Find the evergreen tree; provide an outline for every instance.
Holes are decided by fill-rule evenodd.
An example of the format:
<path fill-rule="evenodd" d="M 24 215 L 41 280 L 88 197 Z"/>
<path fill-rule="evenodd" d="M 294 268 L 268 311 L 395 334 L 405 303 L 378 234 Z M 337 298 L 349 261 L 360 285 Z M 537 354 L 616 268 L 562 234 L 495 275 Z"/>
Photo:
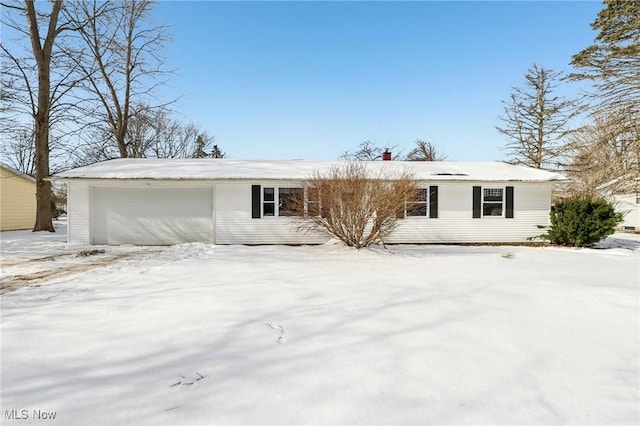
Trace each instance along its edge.
<path fill-rule="evenodd" d="M 638 136 L 638 123 L 640 123 L 640 0 L 604 0 L 604 7 L 591 25 L 598 33 L 592 45 L 573 56 L 571 64 L 579 71 L 570 75 L 571 79 L 592 81 L 595 90 L 589 95 L 594 104 L 592 110 L 595 126 L 598 131 L 591 138 L 599 142 L 577 145 L 583 159 L 582 164 L 588 165 L 601 164 L 599 171 L 603 181 L 617 179 L 621 191 L 628 190 L 635 186 L 640 176 L 640 140 Z M 604 152 L 611 157 L 611 161 L 602 162 L 602 147 L 609 148 Z M 593 174 L 587 167 L 578 170 L 584 174 Z M 605 134 L 605 141 L 599 136 Z M 603 123 L 607 128 L 602 129 Z"/>
<path fill-rule="evenodd" d="M 579 247 L 591 246 L 607 236 L 615 232 L 615 228 L 623 219 L 622 214 L 616 212 L 613 206 L 604 199 L 593 199 L 571 198 L 563 201 L 553 206 L 550 215 L 551 224 L 548 232 L 540 237 L 548 240 L 552 243 L 561 245 Z"/>
<path fill-rule="evenodd" d="M 598 33 L 592 45 L 573 56 L 571 64 L 580 71 L 570 75 L 571 79 L 593 81 L 596 90 L 593 96 L 598 102 L 600 108 L 620 110 L 630 110 L 637 115 L 640 107 L 640 1 L 618 0 L 604 0 L 605 6 L 591 25 Z"/>
<path fill-rule="evenodd" d="M 225 158 L 225 156 L 226 154 L 220 150 L 217 144 L 213 146 L 213 149 L 211 154 L 211 158 L 219 159 L 221 158 Z"/>
<path fill-rule="evenodd" d="M 206 142 L 202 135 L 198 135 L 196 139 L 195 145 L 194 152 L 192 156 L 194 158 L 204 158 L 208 157 L 208 155 L 205 151 L 206 146 Z"/>

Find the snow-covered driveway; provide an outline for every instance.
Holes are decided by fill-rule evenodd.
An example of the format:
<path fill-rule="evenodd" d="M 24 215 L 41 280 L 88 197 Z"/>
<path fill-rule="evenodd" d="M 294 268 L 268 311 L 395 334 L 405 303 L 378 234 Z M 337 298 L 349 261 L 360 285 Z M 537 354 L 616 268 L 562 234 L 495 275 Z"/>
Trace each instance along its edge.
<path fill-rule="evenodd" d="M 25 286 L 38 286 L 42 283 L 55 278 L 69 275 L 105 266 L 123 259 L 143 257 L 146 253 L 153 253 L 162 249 L 158 247 L 139 247 L 135 246 L 103 247 L 94 247 L 66 244 L 66 238 L 67 224 L 65 219 L 54 222 L 55 233 L 42 232 L 34 233 L 28 230 L 2 232 L 0 240 L 1 265 L 0 272 L 0 295 Z"/>
<path fill-rule="evenodd" d="M 38 415 L 55 413 L 55 419 L 45 423 L 65 425 L 180 424 L 613 424 L 637 425 L 640 421 L 639 308 L 640 252 L 633 241 L 628 248 L 595 249 L 411 246 L 356 251 L 332 244 L 315 247 L 263 247 L 183 245 L 50 281 L 38 288 L 25 288 L 1 296 L 2 424 L 44 424 Z"/>

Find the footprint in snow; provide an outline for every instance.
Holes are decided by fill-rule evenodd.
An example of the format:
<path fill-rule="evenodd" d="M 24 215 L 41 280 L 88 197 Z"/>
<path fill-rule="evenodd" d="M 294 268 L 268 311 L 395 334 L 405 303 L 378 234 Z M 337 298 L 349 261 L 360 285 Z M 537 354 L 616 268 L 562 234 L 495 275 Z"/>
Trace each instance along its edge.
<path fill-rule="evenodd" d="M 279 334 L 278 339 L 277 337 L 276 343 L 281 344 L 286 343 L 287 341 L 284 335 L 285 333 L 285 328 L 281 325 L 273 325 L 273 324 L 269 322 L 270 323 L 265 323 L 265 325 L 272 329 L 277 331 Z"/>

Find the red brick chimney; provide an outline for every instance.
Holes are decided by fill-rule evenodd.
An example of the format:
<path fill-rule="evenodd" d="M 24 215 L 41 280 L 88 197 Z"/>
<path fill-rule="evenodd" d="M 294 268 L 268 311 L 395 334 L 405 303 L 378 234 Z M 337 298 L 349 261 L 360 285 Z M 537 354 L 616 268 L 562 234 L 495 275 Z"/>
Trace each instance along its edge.
<path fill-rule="evenodd" d="M 389 150 L 388 148 L 383 152 L 382 156 L 382 160 L 385 161 L 391 161 L 392 159 L 392 154 Z"/>

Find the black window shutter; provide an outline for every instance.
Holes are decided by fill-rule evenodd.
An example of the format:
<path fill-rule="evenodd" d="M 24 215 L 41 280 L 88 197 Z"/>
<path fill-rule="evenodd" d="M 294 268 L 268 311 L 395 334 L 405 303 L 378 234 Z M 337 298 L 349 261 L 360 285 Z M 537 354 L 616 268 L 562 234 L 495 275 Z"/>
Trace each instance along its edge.
<path fill-rule="evenodd" d="M 438 186 L 430 186 L 429 189 L 430 198 L 429 199 L 429 218 L 438 218 Z"/>
<path fill-rule="evenodd" d="M 506 189 L 506 199 L 505 197 L 506 204 L 505 217 L 508 218 L 514 218 L 514 187 L 512 186 L 507 186 Z"/>
<path fill-rule="evenodd" d="M 252 201 L 252 218 L 261 218 L 261 185 L 251 185 Z"/>
<path fill-rule="evenodd" d="M 479 186 L 473 186 L 473 218 L 480 218 L 481 216 L 481 187 Z"/>

